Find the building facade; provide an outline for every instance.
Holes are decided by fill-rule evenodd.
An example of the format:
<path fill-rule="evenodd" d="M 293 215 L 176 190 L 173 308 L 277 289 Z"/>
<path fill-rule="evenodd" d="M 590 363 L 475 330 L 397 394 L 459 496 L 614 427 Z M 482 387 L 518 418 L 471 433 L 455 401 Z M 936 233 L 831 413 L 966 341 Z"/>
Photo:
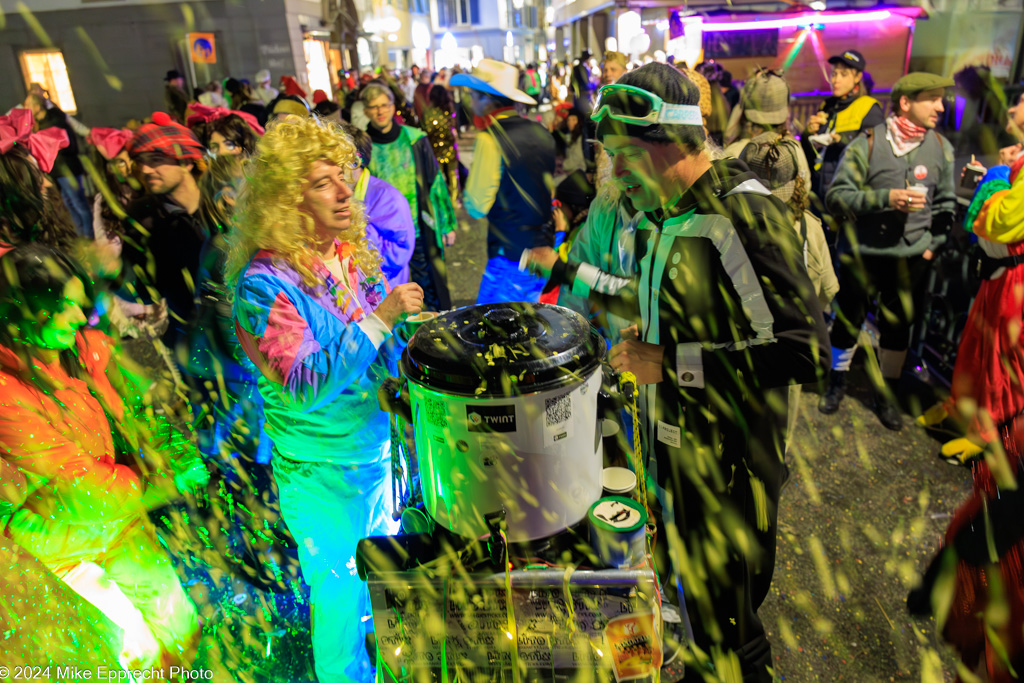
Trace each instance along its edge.
<path fill-rule="evenodd" d="M 430 0 L 434 8 L 434 22 L 435 42 L 438 46 L 438 66 L 470 66 L 485 57 L 514 63 L 521 62 L 526 64 L 547 58 L 544 33 L 545 7 L 544 0 Z"/>
<path fill-rule="evenodd" d="M 406 69 L 415 64 L 421 66 L 433 66 L 432 52 L 435 46 L 431 20 L 432 0 L 355 0 L 358 13 L 362 18 L 359 45 L 359 60 L 361 68 L 384 67 L 394 69 Z"/>
<path fill-rule="evenodd" d="M 0 79 L 0 100 L 4 111 L 24 101 L 29 82 L 45 75 L 53 79 L 48 89 L 70 93 L 73 108 L 59 102 L 88 126 L 120 126 L 132 118 L 141 118 L 164 108 L 164 76 L 169 69 L 178 69 L 192 88 L 229 77 L 252 79 L 259 69 L 269 69 L 275 84 L 282 75 L 293 75 L 306 88 L 328 82 L 332 56 L 320 0 L 261 0 L 257 2 L 238 2 L 231 0 L 195 0 L 188 2 L 138 0 L 90 1 L 86 6 L 79 0 L 32 0 L 28 17 L 12 10 L 10 2 L 4 5 L 4 21 L 0 26 L 0 73 L 10 76 Z M 194 63 L 188 34 L 209 34 L 203 37 L 211 63 Z"/>

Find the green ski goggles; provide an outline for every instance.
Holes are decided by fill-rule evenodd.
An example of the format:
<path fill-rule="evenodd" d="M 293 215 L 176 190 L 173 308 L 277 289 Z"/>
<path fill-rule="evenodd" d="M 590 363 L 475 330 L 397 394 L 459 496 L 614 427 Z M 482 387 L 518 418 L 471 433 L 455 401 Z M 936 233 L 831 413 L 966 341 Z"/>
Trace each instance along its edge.
<path fill-rule="evenodd" d="M 632 125 L 647 126 L 661 124 L 703 126 L 703 119 L 699 106 L 667 103 L 655 94 L 635 86 L 616 84 L 609 84 L 599 89 L 594 111 L 591 117 L 594 121 L 600 122 L 606 117 Z"/>

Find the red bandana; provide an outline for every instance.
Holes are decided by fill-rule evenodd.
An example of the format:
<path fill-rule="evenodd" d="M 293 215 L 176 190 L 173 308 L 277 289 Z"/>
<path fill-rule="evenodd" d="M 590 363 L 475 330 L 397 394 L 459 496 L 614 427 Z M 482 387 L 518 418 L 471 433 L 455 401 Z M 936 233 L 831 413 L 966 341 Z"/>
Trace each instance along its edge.
<path fill-rule="evenodd" d="M 886 121 L 888 131 L 890 135 L 896 156 L 904 156 L 922 143 L 927 132 L 926 128 L 918 126 L 904 117 L 893 114 Z"/>
<path fill-rule="evenodd" d="M 497 115 L 506 112 L 515 111 L 515 107 L 504 107 L 493 111 L 485 117 L 474 116 L 474 125 L 477 129 L 482 131 L 487 129 L 497 121 Z"/>

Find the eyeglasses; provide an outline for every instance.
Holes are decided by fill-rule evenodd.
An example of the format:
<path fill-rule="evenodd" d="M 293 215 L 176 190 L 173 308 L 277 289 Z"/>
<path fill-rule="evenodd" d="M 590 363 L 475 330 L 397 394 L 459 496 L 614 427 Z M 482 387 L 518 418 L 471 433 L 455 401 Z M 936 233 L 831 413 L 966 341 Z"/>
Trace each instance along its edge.
<path fill-rule="evenodd" d="M 364 111 L 368 113 L 374 113 L 378 111 L 386 111 L 394 107 L 394 103 L 389 103 L 385 104 L 371 106 L 364 106 Z"/>
<path fill-rule="evenodd" d="M 634 86 L 618 84 L 609 84 L 599 90 L 594 112 L 591 117 L 595 121 L 599 122 L 608 116 L 614 120 L 638 126 L 648 126 L 660 124 L 703 126 L 703 119 L 698 106 L 667 103 L 655 94 Z"/>

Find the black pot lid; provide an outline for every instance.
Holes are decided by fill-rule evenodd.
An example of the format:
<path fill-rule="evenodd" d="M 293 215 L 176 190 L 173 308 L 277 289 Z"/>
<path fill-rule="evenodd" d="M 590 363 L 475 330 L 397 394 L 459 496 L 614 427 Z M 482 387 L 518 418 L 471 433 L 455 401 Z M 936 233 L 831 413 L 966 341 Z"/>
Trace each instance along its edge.
<path fill-rule="evenodd" d="M 463 308 L 448 312 L 421 326 L 411 340 L 402 357 L 400 369 L 409 380 L 438 391 L 464 396 L 508 397 L 556 388 L 580 382 L 596 368 L 607 352 L 604 340 L 583 316 L 567 308 L 545 304 L 513 303 L 498 303 Z"/>

